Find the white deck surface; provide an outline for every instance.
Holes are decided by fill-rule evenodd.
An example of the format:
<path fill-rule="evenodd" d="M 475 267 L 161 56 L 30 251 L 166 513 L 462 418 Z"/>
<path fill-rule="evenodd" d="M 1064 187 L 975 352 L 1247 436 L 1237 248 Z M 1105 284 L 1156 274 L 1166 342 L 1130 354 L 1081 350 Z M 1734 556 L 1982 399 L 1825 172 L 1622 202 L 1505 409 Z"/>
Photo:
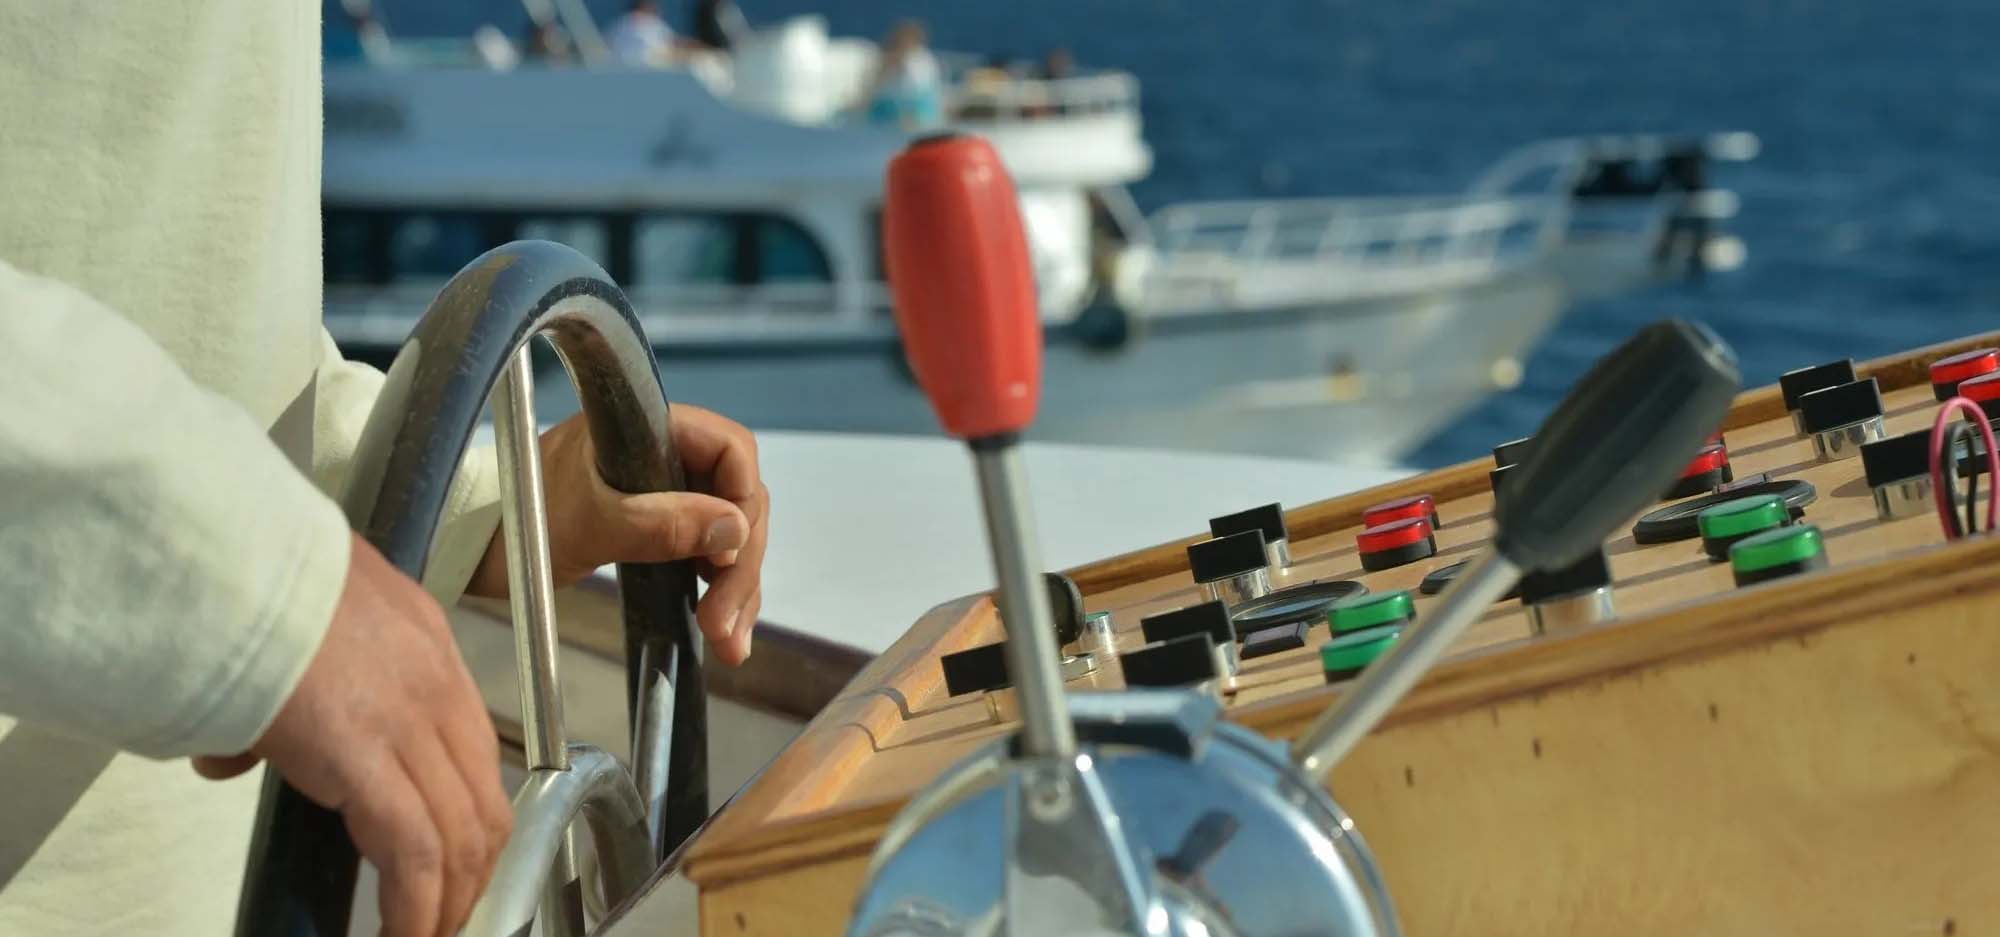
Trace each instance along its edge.
<path fill-rule="evenodd" d="M 761 462 L 773 500 L 772 542 L 766 562 L 763 620 L 880 652 L 927 610 L 954 597 L 991 589 L 994 581 L 970 457 L 961 443 L 941 438 L 774 432 L 759 434 Z M 1275 501 L 1294 507 L 1402 477 L 1407 470 L 1349 467 L 1299 460 L 1053 444 L 1027 444 L 1025 454 L 1045 569 L 1060 569 L 1204 531 L 1209 517 Z"/>

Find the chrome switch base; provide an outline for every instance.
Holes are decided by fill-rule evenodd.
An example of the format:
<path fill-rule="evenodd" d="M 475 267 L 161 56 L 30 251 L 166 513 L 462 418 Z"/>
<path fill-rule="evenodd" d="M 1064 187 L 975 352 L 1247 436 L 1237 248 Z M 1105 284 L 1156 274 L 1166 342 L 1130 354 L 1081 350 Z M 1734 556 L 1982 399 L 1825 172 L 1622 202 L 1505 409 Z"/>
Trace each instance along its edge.
<path fill-rule="evenodd" d="M 1201 583 L 1202 593 L 1206 599 L 1220 601 L 1229 606 L 1235 606 L 1270 594 L 1272 588 L 1268 570 L 1263 567 L 1217 581 Z"/>
<path fill-rule="evenodd" d="M 1862 445 L 1887 438 L 1882 417 L 1874 417 L 1813 434 L 1812 441 L 1818 462 L 1829 462 L 1858 457 Z"/>
<path fill-rule="evenodd" d="M 1616 614 L 1612 588 L 1608 585 L 1558 597 L 1529 606 L 1528 613 L 1534 633 L 1541 634 L 1574 630 L 1614 619 Z"/>

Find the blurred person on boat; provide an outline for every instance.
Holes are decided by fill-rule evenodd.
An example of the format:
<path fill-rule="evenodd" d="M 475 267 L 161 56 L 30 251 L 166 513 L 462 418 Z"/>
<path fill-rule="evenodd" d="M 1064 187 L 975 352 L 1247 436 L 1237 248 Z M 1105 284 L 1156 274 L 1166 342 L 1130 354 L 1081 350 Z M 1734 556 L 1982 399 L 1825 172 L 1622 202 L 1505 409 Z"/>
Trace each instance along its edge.
<path fill-rule="evenodd" d="M 0 396 L 0 591 L 7 613 L 0 648 L 0 935 L 206 937 L 231 931 L 260 787 L 260 760 L 343 820 L 362 854 L 380 873 L 383 932 L 394 937 L 453 934 L 482 888 L 512 824 L 493 727 L 439 602 L 507 591 L 504 550 L 497 534 L 497 468 L 488 450 L 467 455 L 421 583 L 404 576 L 351 529 L 332 495 L 346 487 L 358 436 L 385 377 L 341 358 L 321 324 L 321 8 L 308 0 L 58 3 L 0 0 L 0 218 Z M 746 657 L 759 606 L 769 507 L 749 432 L 716 414 L 675 405 L 675 445 L 703 492 L 624 495 L 597 476 L 586 424 L 572 418 L 541 436 L 555 573 L 572 582 L 607 562 L 694 558 L 708 585 L 696 613 L 715 660 L 732 665 Z"/>
<path fill-rule="evenodd" d="M 557 22 L 547 21 L 532 26 L 527 49 L 527 60 L 548 67 L 564 67 L 574 64 L 575 59 L 573 43 L 567 32 Z"/>
<path fill-rule="evenodd" d="M 623 65 L 662 67 L 671 61 L 676 45 L 675 33 L 665 20 L 657 0 L 633 0 L 628 10 L 613 23 L 606 36 L 606 42 L 614 58 Z"/>
<path fill-rule="evenodd" d="M 327 62 L 382 62 L 388 58 L 389 39 L 381 24 L 367 7 L 350 10 L 343 5 L 342 15 L 325 26 L 322 43 L 322 55 Z"/>
<path fill-rule="evenodd" d="M 1060 83 L 1076 75 L 1073 54 L 1066 47 L 1056 47 L 1049 50 L 1040 62 L 1035 77 L 1040 81 L 1033 86 L 1038 90 L 1033 100 L 1023 104 L 1023 115 L 1030 117 L 1043 117 L 1060 116 L 1066 110 L 1061 99 Z"/>
<path fill-rule="evenodd" d="M 724 53 L 734 47 L 738 38 L 749 33 L 750 29 L 746 19 L 733 0 L 694 0 L 692 19 L 694 23 L 693 39 L 710 49 Z"/>
<path fill-rule="evenodd" d="M 923 24 L 914 20 L 904 20 L 897 25 L 883 45 L 874 78 L 867 93 L 869 118 L 873 123 L 894 124 L 910 131 L 939 125 L 943 118 L 943 80 L 941 67 L 927 45 L 927 34 Z"/>

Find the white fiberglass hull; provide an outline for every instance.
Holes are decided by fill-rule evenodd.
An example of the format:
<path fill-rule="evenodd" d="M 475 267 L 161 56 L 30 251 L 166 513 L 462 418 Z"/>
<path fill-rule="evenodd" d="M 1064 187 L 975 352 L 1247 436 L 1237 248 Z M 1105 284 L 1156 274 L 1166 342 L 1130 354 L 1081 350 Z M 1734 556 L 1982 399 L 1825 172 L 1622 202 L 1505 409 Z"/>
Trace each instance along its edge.
<path fill-rule="evenodd" d="M 1121 346 L 1100 349 L 1057 331 L 1046 352 L 1042 403 L 1031 439 L 1307 457 L 1354 463 L 1391 463 L 1495 390 L 1518 378 L 1519 362 L 1573 298 L 1575 286 L 1547 269 L 1483 281 L 1470 286 L 1309 308 L 1181 314 L 1153 321 Z M 656 347 L 666 387 L 674 398 L 722 412 L 755 428 L 921 434 L 937 433 L 935 418 L 901 362 L 901 353 L 886 330 L 879 339 L 806 344 L 777 341 L 686 346 L 665 338 Z M 575 410 L 565 380 L 540 382 L 538 412 L 551 418 Z"/>

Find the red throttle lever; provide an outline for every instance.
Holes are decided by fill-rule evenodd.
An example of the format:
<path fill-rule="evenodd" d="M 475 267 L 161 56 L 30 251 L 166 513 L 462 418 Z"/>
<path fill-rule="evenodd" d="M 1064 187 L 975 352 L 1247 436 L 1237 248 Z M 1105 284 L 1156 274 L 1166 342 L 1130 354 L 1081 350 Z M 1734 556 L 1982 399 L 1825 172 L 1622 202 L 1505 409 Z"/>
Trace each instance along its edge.
<path fill-rule="evenodd" d="M 1077 745 L 1062 693 L 1057 650 L 1015 440 L 1033 421 L 1040 391 L 1041 323 L 1016 190 L 996 151 L 982 138 L 946 134 L 918 139 L 889 164 L 885 195 L 884 234 L 889 282 L 906 356 L 947 432 L 968 442 L 973 450 L 999 586 L 999 611 L 1008 634 L 1006 663 L 1022 709 L 1021 752 L 1030 757 L 1064 758 L 1074 754 Z"/>
<path fill-rule="evenodd" d="M 887 268 L 897 322 L 910 365 L 947 431 L 965 440 L 1023 432 L 1034 419 L 1040 390 L 1041 330 L 1038 303 L 1016 190 L 996 151 L 984 140 L 973 136 L 945 135 L 920 139 L 893 160 L 888 168 L 884 221 Z"/>

